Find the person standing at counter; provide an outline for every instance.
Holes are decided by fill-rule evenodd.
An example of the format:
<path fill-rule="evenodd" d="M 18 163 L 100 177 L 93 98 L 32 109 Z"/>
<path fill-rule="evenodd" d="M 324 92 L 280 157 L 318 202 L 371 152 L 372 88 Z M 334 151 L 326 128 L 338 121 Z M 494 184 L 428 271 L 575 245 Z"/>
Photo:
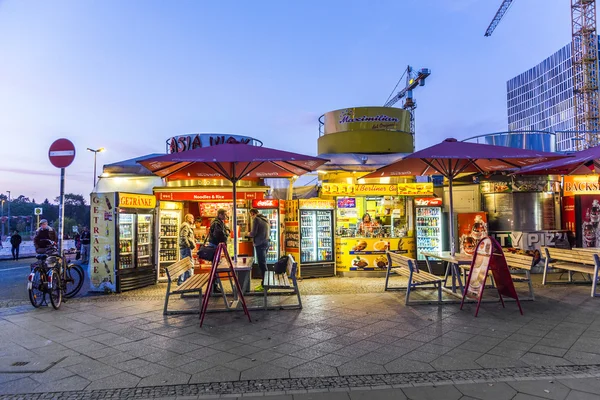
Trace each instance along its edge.
<path fill-rule="evenodd" d="M 179 242 L 180 258 L 182 259 L 192 256 L 192 249 L 195 249 L 195 241 L 193 225 L 194 221 L 194 216 L 191 214 L 185 214 L 184 221 L 181 225 L 179 231 Z M 180 275 L 178 284 L 180 284 L 192 275 L 192 270 L 187 270 L 184 274 Z"/>
<path fill-rule="evenodd" d="M 380 226 L 379 225 L 376 221 L 372 221 L 371 217 L 369 213 L 365 213 L 362 218 L 362 220 L 359 226 L 359 232 L 364 235 L 371 234 L 373 233 L 374 228 L 378 228 Z"/>
<path fill-rule="evenodd" d="M 230 229 L 224 224 L 227 219 L 226 209 L 218 209 L 217 213 L 217 217 L 212 221 L 209 229 L 208 240 L 210 246 L 217 247 L 221 243 L 227 244 L 227 239 L 230 234 Z M 221 291 L 216 281 L 213 284 L 213 293 L 220 293 Z"/>
<path fill-rule="evenodd" d="M 257 209 L 253 208 L 248 212 L 253 220 L 252 225 L 252 229 L 249 235 L 252 238 L 257 258 L 257 262 L 262 275 L 262 279 L 261 284 L 256 287 L 254 291 L 263 291 L 264 278 L 267 270 L 267 265 L 266 261 L 268 248 L 270 243 L 270 223 L 264 215 L 259 213 Z"/>

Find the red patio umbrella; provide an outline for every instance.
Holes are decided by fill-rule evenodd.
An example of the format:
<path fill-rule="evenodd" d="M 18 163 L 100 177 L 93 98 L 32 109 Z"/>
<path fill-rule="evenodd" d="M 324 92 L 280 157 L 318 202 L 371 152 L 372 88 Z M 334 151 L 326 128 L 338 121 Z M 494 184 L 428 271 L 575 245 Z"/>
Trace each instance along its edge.
<path fill-rule="evenodd" d="M 585 175 L 596 172 L 600 172 L 600 146 L 590 148 L 570 154 L 570 156 L 566 158 L 546 162 L 521 168 L 516 174 L 549 175 Z"/>
<path fill-rule="evenodd" d="M 460 142 L 453 138 L 449 138 L 438 144 L 411 154 L 401 160 L 379 169 L 361 178 L 373 178 L 399 176 L 443 175 L 449 181 L 449 196 L 450 202 L 449 207 L 451 254 L 455 255 L 453 213 L 453 196 L 452 192 L 453 180 L 461 173 L 488 173 L 515 169 L 529 165 L 565 157 L 565 155 L 508 147 L 466 142 Z"/>
<path fill-rule="evenodd" d="M 233 185 L 234 257 L 237 256 L 237 225 L 236 186 L 238 181 L 243 179 L 268 178 L 285 178 L 302 175 L 315 170 L 320 166 L 328 161 L 321 158 L 268 148 L 243 144 L 222 144 L 209 147 L 202 147 L 178 153 L 168 154 L 139 161 L 138 162 L 155 174 L 170 181 L 197 178 L 223 178 L 229 180 Z"/>

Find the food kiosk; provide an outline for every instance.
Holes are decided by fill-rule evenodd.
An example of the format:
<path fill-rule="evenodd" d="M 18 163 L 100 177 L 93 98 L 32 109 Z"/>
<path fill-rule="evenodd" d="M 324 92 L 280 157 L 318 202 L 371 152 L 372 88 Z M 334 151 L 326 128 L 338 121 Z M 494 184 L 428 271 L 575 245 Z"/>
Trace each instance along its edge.
<path fill-rule="evenodd" d="M 387 268 L 386 250 L 404 254 L 414 258 L 416 254 L 414 231 L 414 196 L 432 194 L 434 186 L 430 183 L 361 184 L 324 182 L 320 195 L 333 197 L 333 201 L 336 207 L 335 246 L 337 273 L 341 275 L 371 275 L 377 272 L 384 272 Z"/>
<path fill-rule="evenodd" d="M 118 292 L 139 288 L 156 283 L 155 243 L 154 236 L 155 230 L 156 198 L 151 195 L 117 192 L 109 193 L 91 193 L 91 228 L 90 275 L 91 291 Z"/>

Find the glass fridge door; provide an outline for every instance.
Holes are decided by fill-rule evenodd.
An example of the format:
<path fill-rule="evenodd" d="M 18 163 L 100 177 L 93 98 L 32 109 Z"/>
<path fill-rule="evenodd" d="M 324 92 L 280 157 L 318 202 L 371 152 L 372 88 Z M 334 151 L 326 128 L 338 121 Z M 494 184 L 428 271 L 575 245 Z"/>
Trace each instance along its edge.
<path fill-rule="evenodd" d="M 137 219 L 138 220 L 137 227 L 137 267 L 148 267 L 153 265 L 152 236 L 152 224 L 153 216 L 150 214 L 138 214 Z"/>
<path fill-rule="evenodd" d="M 269 248 L 267 254 L 267 264 L 274 264 L 279 258 L 279 239 L 278 241 L 279 235 L 278 212 L 278 209 L 266 209 L 261 211 L 266 217 L 270 224 L 270 243 Z"/>
<path fill-rule="evenodd" d="M 301 243 L 301 263 L 309 263 L 317 261 L 316 254 L 317 256 L 316 216 L 315 211 L 309 210 L 301 210 L 300 213 Z"/>
<path fill-rule="evenodd" d="M 326 261 L 330 262 L 333 261 L 332 220 L 332 211 L 317 211 L 316 219 L 317 229 L 317 261 Z"/>
<path fill-rule="evenodd" d="M 416 220 L 417 232 L 417 260 L 425 260 L 425 257 L 420 252 L 441 252 L 442 248 L 441 209 L 440 207 L 417 207 L 416 212 L 417 216 Z"/>
<path fill-rule="evenodd" d="M 159 279 L 166 279 L 166 275 L 165 268 L 179 260 L 178 241 L 178 231 L 180 223 L 180 212 L 173 210 L 160 210 L 159 251 Z"/>
<path fill-rule="evenodd" d="M 134 220 L 135 214 L 121 213 L 119 216 L 119 254 L 118 265 L 119 269 L 133 268 L 134 266 L 133 260 L 134 242 Z"/>

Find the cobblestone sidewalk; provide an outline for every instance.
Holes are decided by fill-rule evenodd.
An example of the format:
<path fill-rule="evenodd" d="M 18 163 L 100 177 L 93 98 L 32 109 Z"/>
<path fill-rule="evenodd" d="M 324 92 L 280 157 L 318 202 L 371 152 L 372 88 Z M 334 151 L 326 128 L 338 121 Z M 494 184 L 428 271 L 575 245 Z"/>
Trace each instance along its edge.
<path fill-rule="evenodd" d="M 24 362 L 48 361 L 50 366 L 41 373 L 0 373 L 0 394 L 10 398 L 90 398 L 201 396 L 296 395 L 317 396 L 306 391 L 343 391 L 344 398 L 352 398 L 353 388 L 392 388 L 396 385 L 452 385 L 463 396 L 459 384 L 483 381 L 490 388 L 525 379 L 570 379 L 587 377 L 591 385 L 598 374 L 600 362 L 600 310 L 597 298 L 590 298 L 588 286 L 564 286 L 537 289 L 535 302 L 523 303 L 525 316 L 520 316 L 514 303 L 508 303 L 506 309 L 495 303 L 483 304 L 479 318 L 473 318 L 474 307 L 469 304 L 462 312 L 457 305 L 404 307 L 401 293 L 304 296 L 304 310 L 254 312 L 251 325 L 240 313 L 208 314 L 203 328 L 199 328 L 197 315 L 163 317 L 162 302 L 157 300 L 107 302 L 82 299 L 64 304 L 59 311 L 20 306 L 0 310 L 0 359 L 20 360 Z M 189 307 L 197 303 L 197 299 L 173 301 L 174 306 Z M 400 387 L 402 396 L 412 398 L 407 389 Z M 571 389 L 566 390 L 564 398 L 571 395 Z"/>

